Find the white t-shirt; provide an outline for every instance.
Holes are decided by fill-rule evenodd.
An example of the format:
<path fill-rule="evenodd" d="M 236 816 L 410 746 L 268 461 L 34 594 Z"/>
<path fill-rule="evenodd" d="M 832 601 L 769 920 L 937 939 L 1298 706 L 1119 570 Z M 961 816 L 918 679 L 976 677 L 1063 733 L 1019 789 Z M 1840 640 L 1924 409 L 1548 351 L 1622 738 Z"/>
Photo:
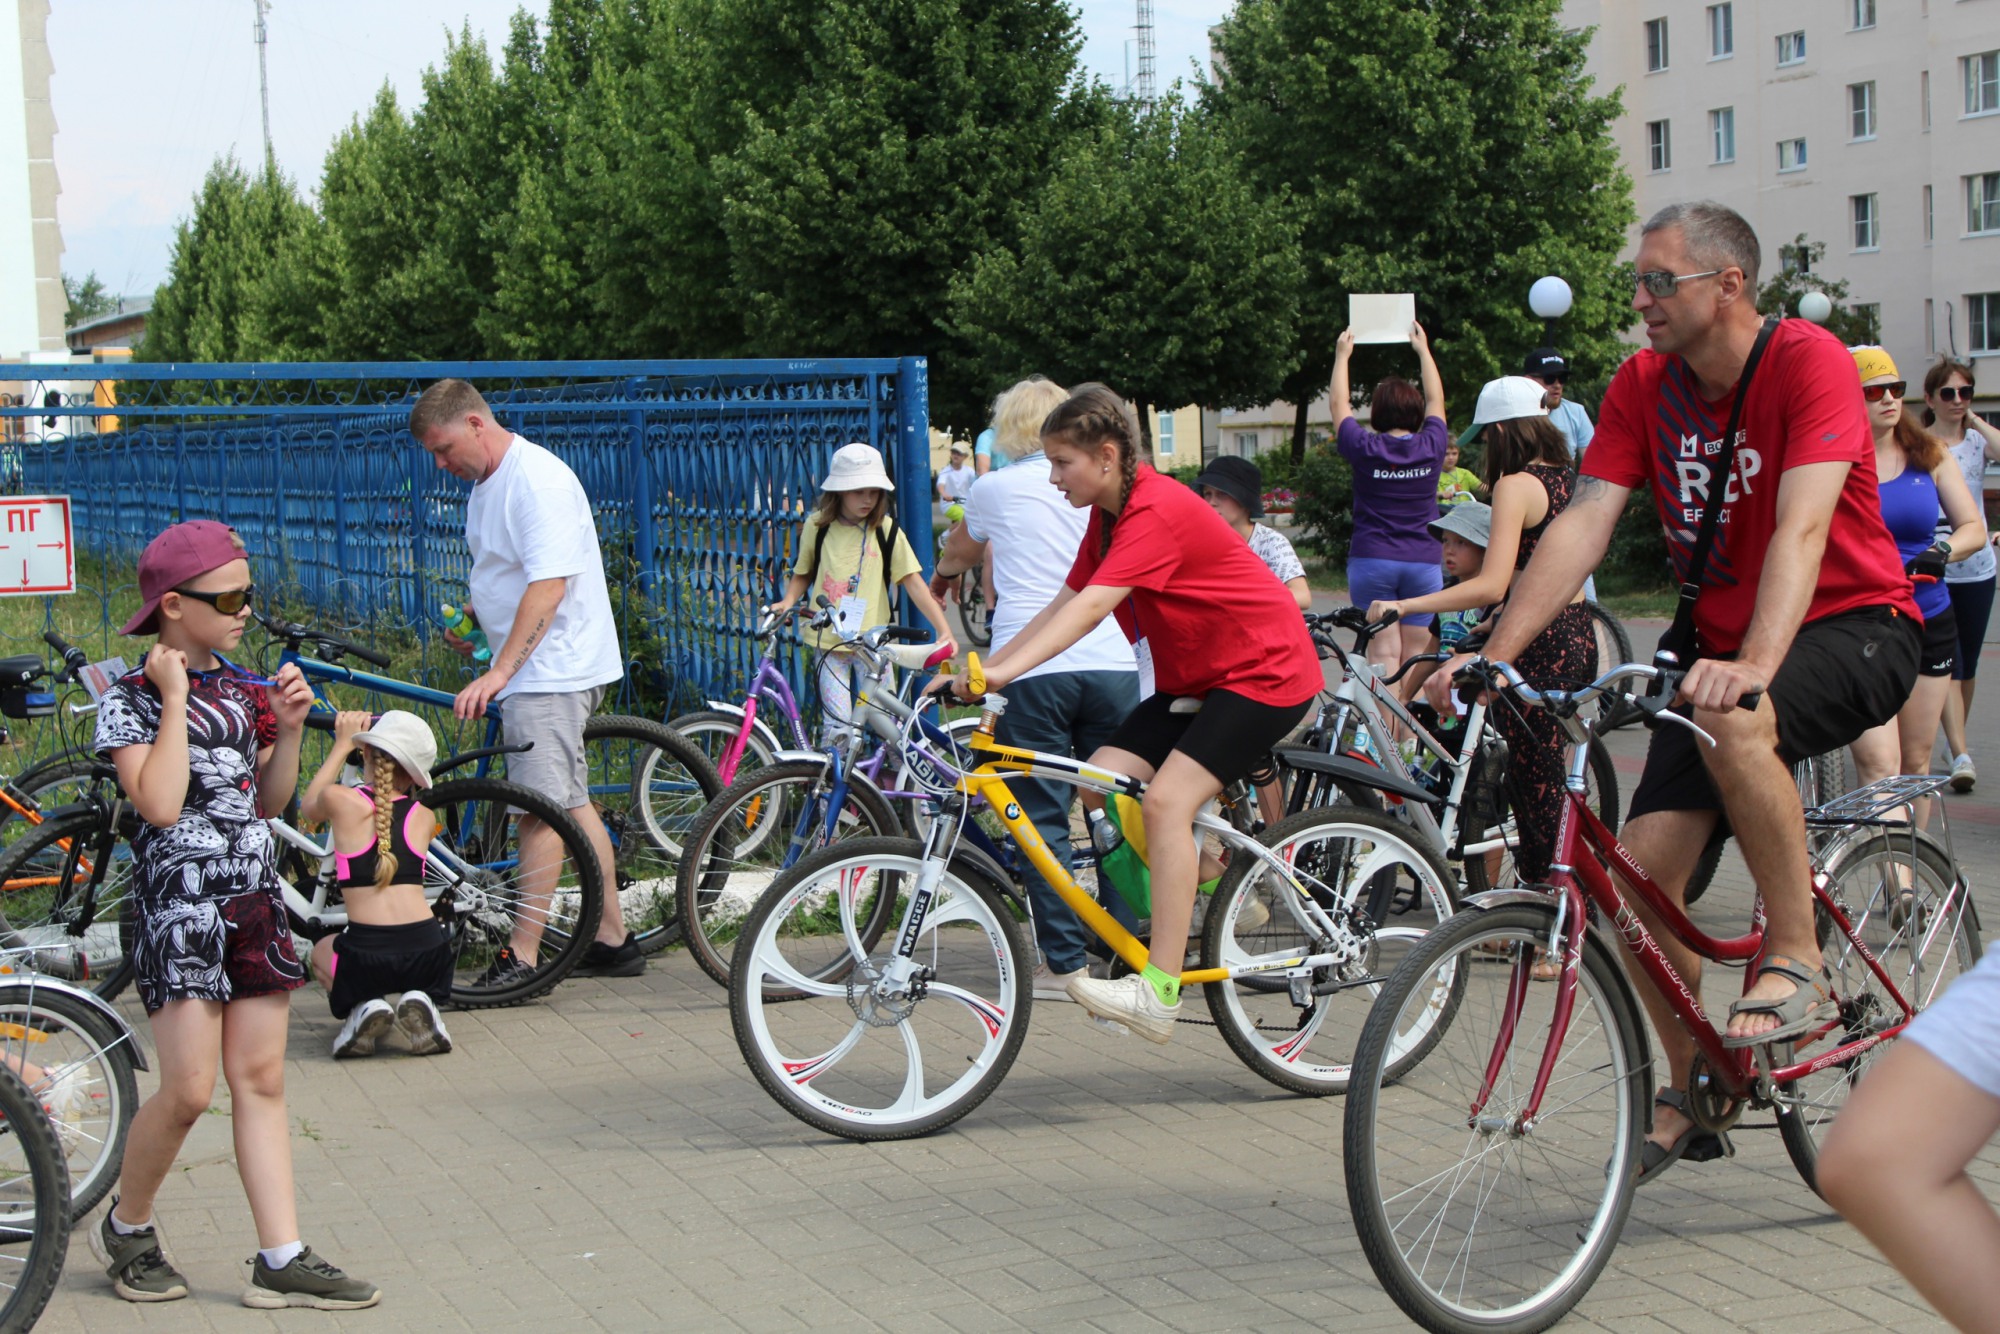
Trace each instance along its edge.
<path fill-rule="evenodd" d="M 1087 510 L 1072 507 L 1050 482 L 1049 466 L 1039 450 L 1014 461 L 1015 466 L 993 470 L 976 480 L 966 504 L 966 529 L 974 540 L 991 543 L 996 605 L 992 619 L 993 649 L 997 652 L 1051 602 L 1064 586 L 1086 528 Z M 1137 671 L 1133 651 L 1113 617 L 1107 617 L 1067 651 L 1023 674 L 1020 680 L 1057 671 Z"/>
<path fill-rule="evenodd" d="M 496 469 L 473 488 L 467 507 L 467 538 L 473 562 L 469 583 L 470 604 L 496 656 L 501 652 L 529 583 L 557 577 L 566 580 L 564 595 L 547 633 L 500 695 L 581 691 L 618 680 L 625 674 L 594 521 L 587 496 L 575 474 L 552 453 L 516 434 Z"/>
<path fill-rule="evenodd" d="M 940 472 L 938 489 L 944 498 L 961 500 L 967 496 L 973 483 L 978 475 L 970 465 L 955 467 L 948 466 Z"/>
<path fill-rule="evenodd" d="M 1950 453 L 1962 472 L 1975 505 L 1984 509 L 1985 439 L 1978 431 L 1968 429 L 1964 439 L 1950 448 Z M 1965 560 L 1947 565 L 1945 579 L 1946 583 L 1971 583 L 1991 580 L 1996 577 L 1996 556 L 1990 543 Z M 1940 511 L 1939 535 L 1948 535 L 1952 528 Z"/>

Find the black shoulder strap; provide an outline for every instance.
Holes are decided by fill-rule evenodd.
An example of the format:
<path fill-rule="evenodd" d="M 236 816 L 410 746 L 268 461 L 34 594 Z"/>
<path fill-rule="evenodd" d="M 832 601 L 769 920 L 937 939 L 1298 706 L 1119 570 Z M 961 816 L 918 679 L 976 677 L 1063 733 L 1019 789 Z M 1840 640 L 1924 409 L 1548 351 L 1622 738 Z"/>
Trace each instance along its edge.
<path fill-rule="evenodd" d="M 813 560 L 808 572 L 809 588 L 807 596 L 809 603 L 813 595 L 810 590 L 817 585 L 818 574 L 820 569 L 823 550 L 831 523 L 817 525 L 813 548 Z"/>
<path fill-rule="evenodd" d="M 874 530 L 878 541 L 882 543 L 882 570 L 885 587 L 885 599 L 892 605 L 894 601 L 894 582 L 891 576 L 890 568 L 894 547 L 899 531 L 894 515 L 885 513 L 886 537 L 880 527 Z M 828 531 L 832 524 L 818 526 L 814 539 L 813 558 L 809 573 L 809 589 L 816 584 Z M 864 533 L 863 542 L 868 539 Z"/>
<path fill-rule="evenodd" d="M 1707 500 L 1680 593 L 1673 623 L 1660 643 L 1659 653 L 1672 656 L 1674 666 L 1690 666 L 1695 645 L 1694 611 L 1721 512 L 1732 476 L 1737 436 L 1755 372 L 1780 319 L 1767 316 L 1752 347 L 1739 380 L 1715 468 L 1711 470 Z"/>

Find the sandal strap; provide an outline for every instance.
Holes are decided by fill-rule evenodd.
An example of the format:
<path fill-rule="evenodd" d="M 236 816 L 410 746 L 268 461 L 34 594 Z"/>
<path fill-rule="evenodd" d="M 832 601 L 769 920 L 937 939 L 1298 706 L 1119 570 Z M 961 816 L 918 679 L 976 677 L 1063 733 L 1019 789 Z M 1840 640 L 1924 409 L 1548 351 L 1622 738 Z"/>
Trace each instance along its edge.
<path fill-rule="evenodd" d="M 1674 1109 L 1684 1115 L 1688 1115 L 1687 1095 L 1681 1090 L 1668 1087 L 1657 1090 L 1653 1103 Z"/>
<path fill-rule="evenodd" d="M 1826 983 L 1825 971 L 1823 967 L 1817 970 L 1808 969 L 1798 961 L 1783 955 L 1769 955 L 1759 962 L 1759 972 L 1774 972 L 1790 978 L 1800 985 L 1813 985 L 1824 995 L 1830 993 Z"/>

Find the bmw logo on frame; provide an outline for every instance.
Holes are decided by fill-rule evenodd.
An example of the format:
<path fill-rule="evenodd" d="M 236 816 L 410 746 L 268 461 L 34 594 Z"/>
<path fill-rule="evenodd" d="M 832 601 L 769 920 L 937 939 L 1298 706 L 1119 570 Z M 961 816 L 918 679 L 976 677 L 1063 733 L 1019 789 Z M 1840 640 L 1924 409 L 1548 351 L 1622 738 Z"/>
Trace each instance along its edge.
<path fill-rule="evenodd" d="M 1008 822 L 1021 818 L 1021 809 L 1016 802 L 1008 802 L 1003 811 L 1003 816 Z"/>

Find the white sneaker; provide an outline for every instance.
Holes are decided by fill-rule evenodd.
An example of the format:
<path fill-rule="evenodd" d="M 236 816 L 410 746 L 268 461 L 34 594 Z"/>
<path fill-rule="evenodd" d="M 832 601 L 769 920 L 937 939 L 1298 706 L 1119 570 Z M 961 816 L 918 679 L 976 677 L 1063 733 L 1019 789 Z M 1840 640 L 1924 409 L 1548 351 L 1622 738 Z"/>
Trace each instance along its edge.
<path fill-rule="evenodd" d="M 1970 754 L 1962 753 L 1955 758 L 1949 774 L 1950 784 L 1954 791 L 1962 793 L 1972 790 L 1976 782 L 1977 776 L 1976 768 Z"/>
<path fill-rule="evenodd" d="M 82 1121 L 92 1109 L 85 1069 L 80 1065 L 72 1065 L 52 1074 L 41 1100 L 66 1155 L 75 1152 L 83 1138 Z"/>
<path fill-rule="evenodd" d="M 395 1023 L 408 1040 L 412 1055 L 442 1054 L 452 1051 L 452 1042 L 434 1001 L 424 991 L 408 991 L 403 994 L 394 1012 Z"/>
<path fill-rule="evenodd" d="M 1054 972 L 1045 961 L 1037 964 L 1032 977 L 1034 999 L 1062 1002 L 1068 1002 L 1067 986 L 1070 980 L 1089 976 L 1087 967 L 1068 972 Z"/>
<path fill-rule="evenodd" d="M 377 1042 L 395 1022 L 395 1013 L 384 999 L 371 999 L 358 1006 L 351 1012 L 332 1045 L 332 1055 L 337 1059 L 374 1054 Z"/>
<path fill-rule="evenodd" d="M 1160 1001 L 1151 983 L 1137 973 L 1114 980 L 1106 981 L 1085 977 L 1074 978 L 1067 984 L 1070 998 L 1099 1020 L 1122 1024 L 1153 1043 L 1165 1044 L 1171 1041 L 1181 1005 L 1167 1006 Z"/>
<path fill-rule="evenodd" d="M 1238 911 L 1235 923 L 1235 930 L 1240 933 L 1252 933 L 1262 928 L 1270 921 L 1271 912 L 1261 897 L 1253 896 L 1244 901 Z"/>

